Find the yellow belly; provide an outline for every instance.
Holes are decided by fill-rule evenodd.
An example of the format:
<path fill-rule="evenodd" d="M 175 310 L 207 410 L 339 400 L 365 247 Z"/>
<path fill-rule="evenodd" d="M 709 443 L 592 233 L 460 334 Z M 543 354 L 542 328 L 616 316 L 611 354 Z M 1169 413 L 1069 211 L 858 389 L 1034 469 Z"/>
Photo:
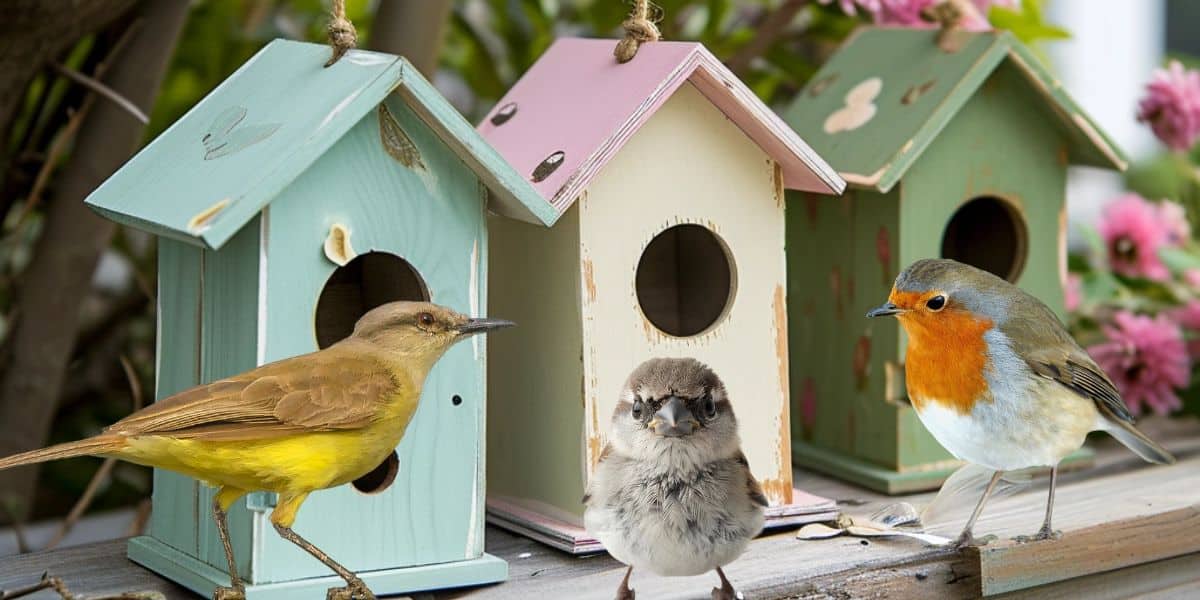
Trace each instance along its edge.
<path fill-rule="evenodd" d="M 179 472 L 215 486 L 230 486 L 245 491 L 269 491 L 285 494 L 297 494 L 341 485 L 364 475 L 383 461 L 399 442 L 409 419 L 392 418 L 358 430 L 308 433 L 249 441 L 208 441 L 193 439 L 178 439 L 166 436 L 141 436 L 128 439 L 128 446 L 121 451 L 120 457 L 129 461 Z"/>

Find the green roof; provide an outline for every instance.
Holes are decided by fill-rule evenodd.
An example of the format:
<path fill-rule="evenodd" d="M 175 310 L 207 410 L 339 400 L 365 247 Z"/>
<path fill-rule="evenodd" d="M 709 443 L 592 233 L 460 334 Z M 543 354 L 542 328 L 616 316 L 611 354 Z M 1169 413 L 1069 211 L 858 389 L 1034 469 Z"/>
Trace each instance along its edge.
<path fill-rule="evenodd" d="M 1008 32 L 961 33 L 961 47 L 952 53 L 938 48 L 936 30 L 866 27 L 856 31 L 819 71 L 785 111 L 784 120 L 853 187 L 889 191 L 937 135 L 1004 61 L 1009 60 L 1046 102 L 1047 110 L 1058 120 L 1069 143 L 1068 153 L 1071 163 L 1125 170 L 1127 158 L 1061 87 L 1029 49 Z"/>
<path fill-rule="evenodd" d="M 219 248 L 387 96 L 395 92 L 464 162 L 490 190 L 491 210 L 517 219 L 548 225 L 558 216 L 554 210 L 403 57 L 354 49 L 329 69 L 323 66 L 329 55 L 328 46 L 278 40 L 271 42 L 114 174 L 85 200 L 100 213 L 116 221 L 165 236 L 214 249 Z"/>

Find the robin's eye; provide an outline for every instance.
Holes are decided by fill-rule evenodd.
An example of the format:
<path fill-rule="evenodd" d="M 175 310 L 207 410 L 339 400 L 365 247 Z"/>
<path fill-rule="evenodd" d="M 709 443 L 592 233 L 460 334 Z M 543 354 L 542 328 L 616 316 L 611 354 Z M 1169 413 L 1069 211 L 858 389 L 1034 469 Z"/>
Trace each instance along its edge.
<path fill-rule="evenodd" d="M 706 418 L 711 420 L 717 415 L 717 406 L 715 400 L 710 392 L 705 394 L 703 401 L 703 407 Z"/>
<path fill-rule="evenodd" d="M 941 294 L 929 299 L 926 303 L 927 308 L 932 311 L 940 311 L 946 305 L 946 298 Z"/>
<path fill-rule="evenodd" d="M 429 327 L 433 325 L 435 321 L 433 315 L 427 312 L 423 312 L 418 315 L 418 322 L 424 327 Z"/>
<path fill-rule="evenodd" d="M 636 420 L 641 420 L 644 413 L 644 402 L 640 397 L 636 397 L 631 412 L 631 416 Z"/>

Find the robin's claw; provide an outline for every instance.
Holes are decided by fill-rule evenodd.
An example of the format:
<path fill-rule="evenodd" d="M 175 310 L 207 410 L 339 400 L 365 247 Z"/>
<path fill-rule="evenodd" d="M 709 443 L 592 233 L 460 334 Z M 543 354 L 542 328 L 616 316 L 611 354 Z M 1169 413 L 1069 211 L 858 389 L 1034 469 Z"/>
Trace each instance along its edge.
<path fill-rule="evenodd" d="M 1044 527 L 1032 536 L 1020 535 L 1013 538 L 1014 541 L 1021 544 L 1049 540 L 1056 540 L 1062 538 L 1062 532 L 1059 530 L 1054 530 Z"/>
<path fill-rule="evenodd" d="M 955 548 L 960 549 L 971 547 L 980 547 L 985 546 L 989 543 L 997 539 L 997 536 L 990 534 L 979 537 L 975 537 L 969 530 L 962 533 L 955 542 Z"/>

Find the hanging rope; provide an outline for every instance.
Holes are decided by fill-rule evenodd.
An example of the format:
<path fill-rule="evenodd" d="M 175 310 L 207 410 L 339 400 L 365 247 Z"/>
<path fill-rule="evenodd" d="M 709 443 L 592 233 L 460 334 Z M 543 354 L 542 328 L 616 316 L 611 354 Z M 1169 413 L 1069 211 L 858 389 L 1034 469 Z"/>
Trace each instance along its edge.
<path fill-rule="evenodd" d="M 633 59 L 642 43 L 660 40 L 660 33 L 654 21 L 650 19 L 650 4 L 648 0 L 634 0 L 634 7 L 629 17 L 622 24 L 626 35 L 619 41 L 614 50 L 614 55 L 619 63 L 625 63 Z"/>
<path fill-rule="evenodd" d="M 345 17 L 345 0 L 333 0 L 332 4 L 331 19 L 327 28 L 328 38 L 332 51 L 331 58 L 325 63 L 325 67 L 332 66 L 349 50 L 356 46 L 357 34 L 353 24 Z"/>

